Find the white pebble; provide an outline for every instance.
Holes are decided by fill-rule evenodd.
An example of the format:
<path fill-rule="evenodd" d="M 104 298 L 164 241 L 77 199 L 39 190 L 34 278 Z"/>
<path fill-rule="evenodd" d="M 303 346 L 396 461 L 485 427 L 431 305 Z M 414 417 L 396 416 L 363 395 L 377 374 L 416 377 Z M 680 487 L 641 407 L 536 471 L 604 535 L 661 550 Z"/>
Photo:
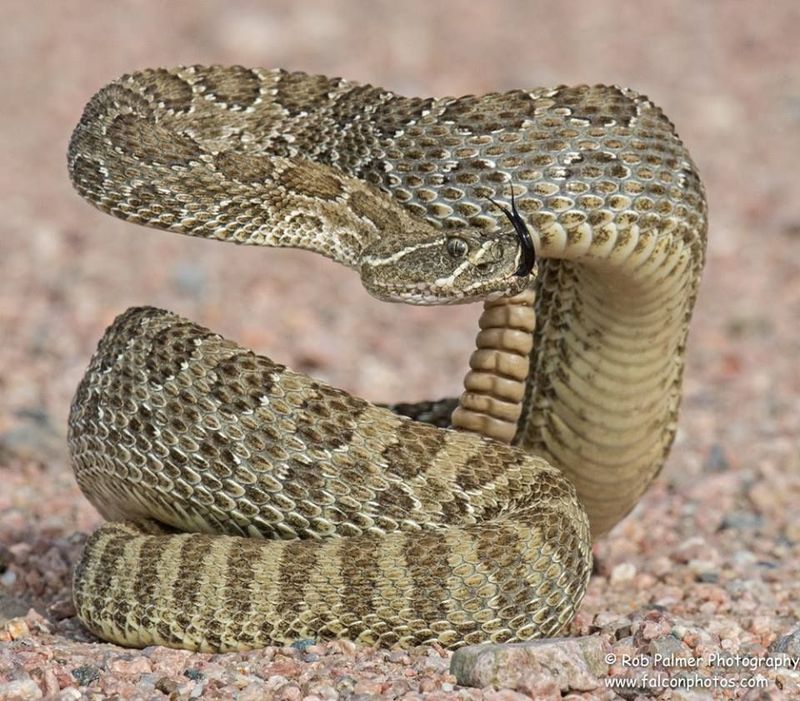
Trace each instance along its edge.
<path fill-rule="evenodd" d="M 620 583 L 629 581 L 633 579 L 637 572 L 636 566 L 630 563 L 621 563 L 613 568 L 610 579 L 611 583 Z"/>

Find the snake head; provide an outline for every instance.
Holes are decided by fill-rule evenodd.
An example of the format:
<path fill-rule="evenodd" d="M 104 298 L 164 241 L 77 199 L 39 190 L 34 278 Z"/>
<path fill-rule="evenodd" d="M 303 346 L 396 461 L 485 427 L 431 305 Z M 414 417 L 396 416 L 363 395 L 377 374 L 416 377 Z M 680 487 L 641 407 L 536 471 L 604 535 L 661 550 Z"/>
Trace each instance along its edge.
<path fill-rule="evenodd" d="M 515 224 L 513 229 L 502 227 L 490 232 L 474 228 L 433 230 L 417 237 L 392 237 L 393 244 L 386 238 L 375 241 L 364 251 L 360 269 L 362 282 L 370 294 L 384 301 L 429 305 L 464 303 L 493 299 L 518 293 L 529 286 L 536 271 L 532 241 L 525 227 L 523 236 Z"/>
<path fill-rule="evenodd" d="M 452 230 L 437 230 L 426 226 L 407 232 L 403 237 L 382 237 L 372 243 L 363 253 L 360 270 L 363 284 L 370 293 L 381 300 L 426 305 L 461 303 L 493 299 L 519 293 L 531 284 L 531 277 L 536 275 L 536 261 L 534 245 L 527 225 L 517 209 L 512 189 L 510 209 L 490 199 L 491 203 L 504 214 L 511 228 L 501 226 L 490 232 L 475 228 Z"/>

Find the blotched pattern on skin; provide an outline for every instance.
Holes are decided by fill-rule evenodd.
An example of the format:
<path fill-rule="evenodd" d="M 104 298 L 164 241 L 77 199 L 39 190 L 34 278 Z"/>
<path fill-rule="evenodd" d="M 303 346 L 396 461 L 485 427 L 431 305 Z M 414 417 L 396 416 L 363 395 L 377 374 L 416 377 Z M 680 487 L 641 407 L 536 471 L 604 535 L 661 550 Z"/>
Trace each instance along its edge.
<path fill-rule="evenodd" d="M 697 171 L 669 121 L 647 98 L 620 87 L 579 86 L 443 99 L 404 98 L 378 88 L 318 76 L 236 67 L 193 67 L 133 73 L 106 87 L 90 101 L 69 145 L 69 168 L 78 191 L 99 208 L 133 222 L 238 243 L 307 248 L 356 269 L 371 294 L 414 303 L 446 303 L 535 293 L 535 326 L 514 445 L 440 427 L 454 402 L 397 407 L 419 423 L 293 372 L 174 315 L 155 309 L 130 309 L 109 328 L 76 395 L 70 418 L 70 448 L 79 485 L 111 523 L 93 535 L 75 575 L 75 599 L 80 618 L 101 637 L 130 645 L 164 644 L 206 650 L 242 649 L 301 638 L 343 636 L 368 643 L 409 645 L 437 640 L 450 648 L 485 640 L 508 641 L 556 634 L 570 620 L 583 595 L 590 571 L 590 535 L 604 533 L 629 511 L 663 464 L 676 429 L 686 335 L 705 254 L 706 206 Z M 502 306 L 484 312 L 490 341 L 473 355 L 473 388 L 497 399 L 517 371 L 518 327 Z M 520 242 L 500 208 L 512 195 L 536 247 L 538 271 L 529 278 L 513 276 L 520 263 Z"/>

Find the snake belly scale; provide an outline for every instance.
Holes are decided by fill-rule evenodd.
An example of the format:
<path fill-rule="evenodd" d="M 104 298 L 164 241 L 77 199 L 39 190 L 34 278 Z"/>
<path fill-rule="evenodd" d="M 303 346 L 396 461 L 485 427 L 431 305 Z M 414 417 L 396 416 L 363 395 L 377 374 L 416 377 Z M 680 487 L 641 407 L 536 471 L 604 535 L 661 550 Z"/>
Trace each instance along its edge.
<path fill-rule="evenodd" d="M 442 429 L 454 401 L 382 408 L 288 369 L 170 312 L 145 307 L 128 310 L 107 330 L 76 393 L 69 420 L 69 447 L 79 486 L 108 522 L 90 537 L 74 577 L 74 597 L 79 617 L 96 635 L 128 646 L 158 644 L 212 651 L 245 649 L 304 638 L 344 637 L 370 644 L 406 646 L 436 641 L 451 648 L 482 641 L 514 641 L 557 634 L 570 621 L 583 596 L 591 569 L 591 538 L 607 531 L 631 509 L 664 462 L 676 429 L 686 335 L 705 255 L 706 204 L 697 170 L 668 119 L 646 97 L 621 87 L 577 86 L 441 99 L 406 98 L 372 86 L 278 70 L 192 66 L 127 74 L 102 90 L 88 103 L 69 146 L 69 172 L 78 192 L 99 208 L 130 221 L 211 239 L 312 250 L 357 270 L 367 291 L 384 300 L 429 304 L 487 301 L 468 384 L 474 404 L 457 408 L 453 422 L 466 430 Z M 497 436 L 470 411 L 477 405 L 497 405 L 517 422 Z M 531 304 L 536 326 L 528 342 L 516 322 Z M 527 227 L 537 254 L 534 269 L 520 241 L 520 227 Z M 513 201 L 517 232 L 510 227 L 508 205 Z"/>

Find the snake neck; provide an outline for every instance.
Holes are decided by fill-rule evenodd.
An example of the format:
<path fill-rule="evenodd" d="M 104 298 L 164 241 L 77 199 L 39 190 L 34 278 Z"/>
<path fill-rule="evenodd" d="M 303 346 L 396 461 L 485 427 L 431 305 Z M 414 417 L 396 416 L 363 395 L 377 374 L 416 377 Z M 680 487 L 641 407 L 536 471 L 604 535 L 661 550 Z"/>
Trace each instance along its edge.
<path fill-rule="evenodd" d="M 594 538 L 608 531 L 630 511 L 663 464 L 674 437 L 681 392 L 684 346 L 705 253 L 705 218 L 702 208 L 697 216 L 670 231 L 641 232 L 637 227 L 617 233 L 606 254 L 576 258 L 565 238 L 544 235 L 540 240 L 541 267 L 537 285 L 536 324 L 528 383 L 515 444 L 556 464 L 573 482 L 589 517 Z"/>

